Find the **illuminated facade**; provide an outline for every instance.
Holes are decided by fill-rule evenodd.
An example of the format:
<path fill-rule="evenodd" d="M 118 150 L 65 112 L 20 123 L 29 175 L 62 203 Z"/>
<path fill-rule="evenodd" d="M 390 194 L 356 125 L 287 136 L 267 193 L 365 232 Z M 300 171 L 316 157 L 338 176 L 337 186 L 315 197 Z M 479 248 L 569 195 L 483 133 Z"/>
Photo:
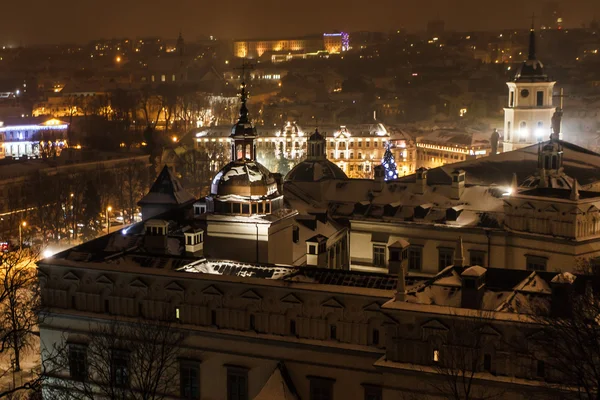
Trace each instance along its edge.
<path fill-rule="evenodd" d="M 25 124 L 26 123 L 5 125 L 0 121 L 0 157 L 17 159 L 24 158 L 36 158 L 44 156 L 58 156 L 63 148 L 67 146 L 67 134 L 68 124 L 56 119 L 52 119 L 38 124 L 33 123 Z"/>
<path fill-rule="evenodd" d="M 453 163 L 464 161 L 470 158 L 477 158 L 489 155 L 489 148 L 477 148 L 466 146 L 461 146 L 446 144 L 441 144 L 422 142 L 416 142 L 416 168 L 424 167 L 427 168 L 434 168 Z"/>
<path fill-rule="evenodd" d="M 551 120 L 556 108 L 552 104 L 553 88 L 556 82 L 552 81 L 545 73 L 543 64 L 537 59 L 535 43 L 535 31 L 531 28 L 528 59 L 520 66 L 513 81 L 507 83 L 509 90 L 508 106 L 504 110 L 505 114 L 504 129 L 504 151 L 516 150 L 547 139 L 551 132 Z"/>
<path fill-rule="evenodd" d="M 285 53 L 281 56 L 289 56 L 293 58 L 299 57 L 304 58 L 312 54 L 318 54 L 323 52 L 331 54 L 337 54 L 350 49 L 350 39 L 348 33 L 326 33 L 322 36 L 314 36 L 297 38 L 270 40 L 242 40 L 234 42 L 234 56 L 242 58 L 260 58 L 266 53 Z M 273 61 L 284 61 L 277 54 L 273 54 Z"/>

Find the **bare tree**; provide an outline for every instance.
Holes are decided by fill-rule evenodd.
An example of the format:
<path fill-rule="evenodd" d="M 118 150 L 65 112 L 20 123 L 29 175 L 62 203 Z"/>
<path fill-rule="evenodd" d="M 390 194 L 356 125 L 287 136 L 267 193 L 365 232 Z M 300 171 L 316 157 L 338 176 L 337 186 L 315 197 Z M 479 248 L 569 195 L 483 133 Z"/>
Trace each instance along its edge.
<path fill-rule="evenodd" d="M 505 394 L 501 391 L 493 389 L 478 381 L 481 377 L 481 373 L 492 372 L 491 357 L 502 342 L 498 334 L 491 325 L 492 319 L 484 312 L 478 310 L 478 316 L 461 317 L 454 315 L 446 321 L 448 329 L 444 335 L 437 338 L 437 344 L 433 354 L 433 368 L 436 373 L 437 377 L 431 380 L 430 386 L 445 398 L 457 400 L 483 399 L 493 399 L 500 398 Z"/>
<path fill-rule="evenodd" d="M 537 307 L 536 314 L 532 318 L 537 325 L 538 330 L 529 337 L 527 348 L 531 361 L 537 363 L 538 375 L 546 382 L 547 387 L 561 392 L 563 398 L 589 399 L 600 399 L 600 301 L 594 291 L 592 282 L 597 282 L 596 276 L 590 276 L 584 285 L 578 285 L 582 293 L 577 293 L 573 284 L 563 284 L 561 288 L 555 288 L 552 299 L 555 303 L 545 307 L 541 305 Z M 573 278 L 574 280 L 587 279 L 568 274 L 561 274 L 566 279 Z M 556 292 L 560 293 L 557 297 Z"/>
<path fill-rule="evenodd" d="M 6 386 L 0 386 L 0 398 L 20 398 L 29 393 L 39 390 L 47 374 L 50 370 L 47 364 L 36 361 L 33 367 L 26 370 L 22 369 L 22 357 L 29 351 L 37 358 L 37 338 L 36 334 L 38 323 L 42 317 L 40 295 L 36 268 L 35 263 L 38 257 L 38 251 L 28 248 L 22 248 L 16 251 L 4 253 L 0 257 L 0 356 L 5 359 L 0 368 L 0 379 L 9 375 L 13 374 L 13 383 Z M 55 358 L 57 352 L 50 348 L 46 356 L 49 361 Z M 8 355 L 11 360 L 10 364 L 5 363 Z"/>
<path fill-rule="evenodd" d="M 57 358 L 59 366 L 62 372 L 54 376 L 48 389 L 54 399 L 94 399 L 99 398 L 121 399 L 160 400 L 173 395 L 173 383 L 178 375 L 179 351 L 184 337 L 170 321 L 143 321 L 131 323 L 122 321 L 113 320 L 104 324 L 98 324 L 90 328 L 87 340 L 67 344 L 61 357 Z"/>

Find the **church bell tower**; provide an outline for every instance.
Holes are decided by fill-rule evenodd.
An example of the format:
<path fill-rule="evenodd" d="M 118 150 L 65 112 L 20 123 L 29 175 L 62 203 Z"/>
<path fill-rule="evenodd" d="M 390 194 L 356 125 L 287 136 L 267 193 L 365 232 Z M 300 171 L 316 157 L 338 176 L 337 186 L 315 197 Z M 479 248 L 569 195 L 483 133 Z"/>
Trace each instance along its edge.
<path fill-rule="evenodd" d="M 516 150 L 533 144 L 548 139 L 551 131 L 551 120 L 556 108 L 552 105 L 553 88 L 556 82 L 551 80 L 545 72 L 543 64 L 537 59 L 536 50 L 536 34 L 532 24 L 530 32 L 528 58 L 519 67 L 513 80 L 507 83 L 509 90 L 508 105 L 504 110 L 505 114 L 503 151 L 509 151 Z"/>

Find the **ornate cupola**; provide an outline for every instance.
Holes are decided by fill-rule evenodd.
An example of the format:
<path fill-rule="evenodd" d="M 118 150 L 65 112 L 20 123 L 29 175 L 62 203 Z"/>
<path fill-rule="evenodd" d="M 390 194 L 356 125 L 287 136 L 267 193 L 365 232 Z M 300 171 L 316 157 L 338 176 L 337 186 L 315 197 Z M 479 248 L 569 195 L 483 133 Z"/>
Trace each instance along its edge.
<path fill-rule="evenodd" d="M 508 151 L 516 150 L 543 141 L 550 132 L 551 119 L 555 111 L 552 100 L 554 86 L 556 82 L 552 81 L 546 73 L 542 62 L 537 58 L 536 47 L 536 34 L 533 24 L 529 34 L 529 49 L 527 58 L 518 68 L 513 80 L 507 83 L 509 90 L 508 105 L 505 109 L 504 137 L 503 150 Z"/>
<path fill-rule="evenodd" d="M 238 121 L 232 128 L 231 138 L 232 144 L 232 160 L 215 175 L 212 182 L 210 196 L 206 197 L 207 211 L 211 213 L 241 215 L 248 216 L 270 214 L 282 207 L 283 199 L 278 190 L 277 182 L 269 170 L 255 160 L 255 145 L 256 131 L 248 116 L 246 85 L 242 82 L 240 115 Z"/>
<path fill-rule="evenodd" d="M 326 141 L 324 136 L 319 133 L 317 128 L 314 133 L 309 137 L 307 145 L 308 145 L 307 152 L 307 160 L 315 161 L 320 160 L 326 160 Z"/>
<path fill-rule="evenodd" d="M 326 138 L 316 129 L 314 133 L 310 135 L 307 141 L 307 158 L 295 166 L 285 177 L 285 182 L 315 182 L 329 180 L 347 180 L 348 178 L 340 167 L 327 159 L 326 152 Z"/>
<path fill-rule="evenodd" d="M 242 82 L 241 87 L 241 92 L 240 96 L 242 104 L 241 104 L 238 122 L 233 126 L 231 136 L 232 146 L 231 161 L 244 160 L 250 160 L 255 161 L 255 148 L 256 130 L 250 120 L 248 115 L 246 86 L 245 82 Z"/>

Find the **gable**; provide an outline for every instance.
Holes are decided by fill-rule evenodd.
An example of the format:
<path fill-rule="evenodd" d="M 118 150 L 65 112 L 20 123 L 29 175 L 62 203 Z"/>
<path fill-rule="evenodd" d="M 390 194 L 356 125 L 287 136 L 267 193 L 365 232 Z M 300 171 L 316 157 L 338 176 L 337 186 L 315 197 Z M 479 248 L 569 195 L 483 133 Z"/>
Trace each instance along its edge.
<path fill-rule="evenodd" d="M 422 330 L 423 329 L 429 329 L 443 331 L 445 332 L 448 331 L 448 328 L 438 320 L 433 319 L 428 321 L 421 325 Z"/>
<path fill-rule="evenodd" d="M 165 289 L 170 291 L 181 292 L 185 291 L 185 289 L 178 283 L 174 281 L 165 286 Z"/>
<path fill-rule="evenodd" d="M 205 295 L 214 296 L 221 296 L 223 295 L 222 291 L 221 291 L 213 285 L 210 285 L 202 290 L 201 293 Z"/>
<path fill-rule="evenodd" d="M 292 293 L 289 293 L 280 299 L 280 301 L 284 303 L 297 304 L 303 304 L 303 303 L 297 296 Z"/>
<path fill-rule="evenodd" d="M 63 280 L 78 282 L 80 280 L 78 276 L 73 273 L 73 272 L 70 271 L 64 274 L 66 275 L 63 276 Z"/>
<path fill-rule="evenodd" d="M 106 275 L 102 274 L 96 278 L 96 283 L 102 284 L 106 284 L 111 285 L 115 283 L 109 278 Z"/>
<path fill-rule="evenodd" d="M 133 288 L 146 289 L 149 287 L 141 280 L 139 279 L 135 279 L 131 282 L 130 282 L 129 286 Z"/>
<path fill-rule="evenodd" d="M 381 306 L 380 304 L 376 302 L 373 302 L 363 307 L 363 310 L 366 311 L 379 311 L 381 310 Z"/>
<path fill-rule="evenodd" d="M 261 296 L 253 290 L 251 289 L 248 290 L 241 294 L 241 298 L 252 300 L 262 300 L 262 296 Z"/>
<path fill-rule="evenodd" d="M 339 309 L 343 309 L 345 307 L 339 301 L 332 297 L 321 304 L 322 307 L 326 307 Z"/>

